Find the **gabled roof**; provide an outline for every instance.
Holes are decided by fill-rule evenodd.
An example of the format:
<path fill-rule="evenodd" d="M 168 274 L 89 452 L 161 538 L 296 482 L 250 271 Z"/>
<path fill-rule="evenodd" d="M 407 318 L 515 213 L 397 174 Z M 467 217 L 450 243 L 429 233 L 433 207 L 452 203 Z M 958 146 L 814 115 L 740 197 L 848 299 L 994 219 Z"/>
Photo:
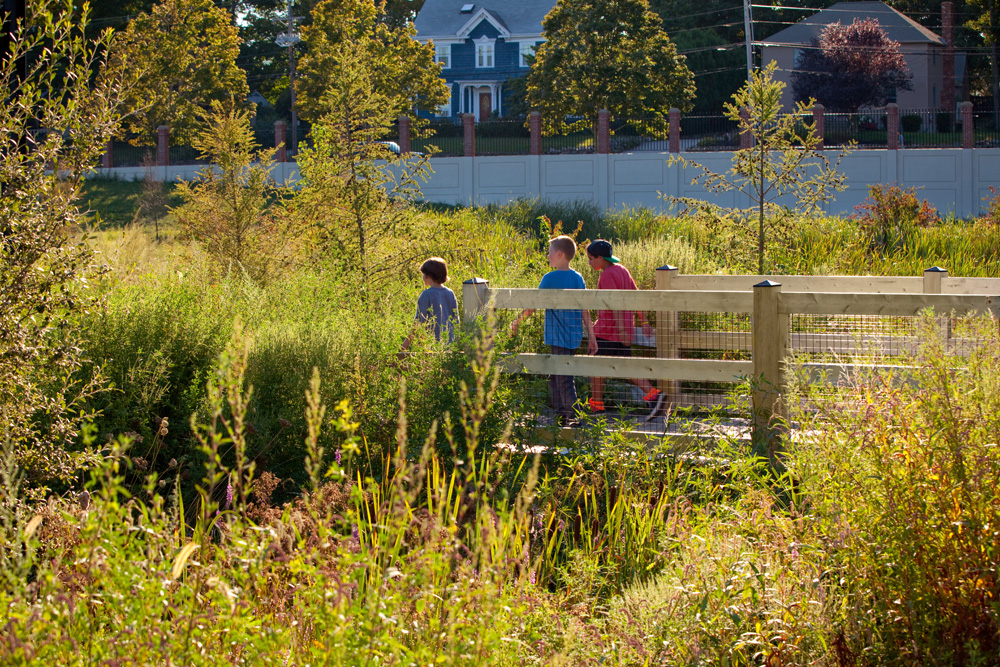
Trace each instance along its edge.
<path fill-rule="evenodd" d="M 457 39 L 463 29 L 470 30 L 482 20 L 487 20 L 504 27 L 510 36 L 515 37 L 540 35 L 542 30 L 542 20 L 556 4 L 555 0 L 427 0 L 415 19 L 416 39 L 423 41 L 430 39 Z M 468 13 L 461 12 L 462 6 L 474 3 L 474 9 Z M 474 18 L 478 18 L 472 26 L 466 26 Z"/>
<path fill-rule="evenodd" d="M 850 25 L 857 19 L 862 20 L 874 17 L 891 40 L 901 43 L 920 43 L 944 46 L 944 40 L 938 35 L 882 2 L 862 1 L 864 2 L 839 2 L 763 40 L 763 45 L 807 45 L 819 37 L 820 33 L 826 26 L 839 22 L 844 25 Z"/>
<path fill-rule="evenodd" d="M 494 12 L 484 8 L 480 8 L 472 13 L 470 11 L 471 16 L 457 33 L 457 36 L 464 38 L 469 37 L 471 32 L 484 20 L 492 24 L 498 31 L 502 37 L 509 38 L 511 33 L 509 29 L 501 18 Z"/>

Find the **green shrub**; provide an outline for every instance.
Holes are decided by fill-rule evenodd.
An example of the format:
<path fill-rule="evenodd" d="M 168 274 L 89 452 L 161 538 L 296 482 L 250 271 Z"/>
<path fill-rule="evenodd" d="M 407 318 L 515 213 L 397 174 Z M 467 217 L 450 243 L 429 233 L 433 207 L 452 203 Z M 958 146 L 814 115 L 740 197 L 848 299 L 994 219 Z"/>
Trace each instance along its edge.
<path fill-rule="evenodd" d="M 860 377 L 836 401 L 822 400 L 818 417 L 800 416 L 816 436 L 799 441 L 790 455 L 800 486 L 829 551 L 830 562 L 825 576 L 842 605 L 833 621 L 842 629 L 849 653 L 872 664 L 992 664 L 1000 646 L 1000 624 L 996 602 L 1000 593 L 1000 545 L 995 528 L 1000 520 L 1000 448 L 996 447 L 1000 424 L 1000 342 L 995 323 L 983 318 L 956 329 L 956 335 L 976 344 L 967 359 L 949 353 L 941 336 L 940 321 L 929 317 L 920 334 L 926 342 L 910 373 L 893 383 L 883 372 Z"/>
<path fill-rule="evenodd" d="M 941 221 L 937 212 L 927 200 L 920 201 L 916 195 L 916 188 L 902 188 L 896 185 L 874 184 L 868 186 L 869 196 L 855 208 L 856 213 L 851 216 L 866 232 L 873 250 L 884 253 L 891 250 L 903 248 L 916 229 L 929 227 Z"/>

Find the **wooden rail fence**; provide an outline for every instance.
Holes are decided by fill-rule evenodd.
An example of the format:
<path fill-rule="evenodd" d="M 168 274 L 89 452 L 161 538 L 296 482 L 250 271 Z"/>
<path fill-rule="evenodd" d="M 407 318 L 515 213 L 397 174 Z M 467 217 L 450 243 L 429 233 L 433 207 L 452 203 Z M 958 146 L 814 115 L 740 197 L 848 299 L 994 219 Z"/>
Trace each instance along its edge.
<path fill-rule="evenodd" d="M 951 278 L 944 269 L 933 267 L 918 277 L 836 276 L 757 276 L 683 275 L 670 265 L 657 269 L 654 290 L 552 290 L 491 288 L 486 280 L 475 278 L 463 283 L 464 321 L 473 321 L 487 309 L 543 309 L 628 310 L 656 312 L 656 357 L 632 358 L 580 355 L 516 354 L 506 361 L 504 372 L 659 380 L 659 387 L 676 400 L 680 382 L 736 382 L 747 377 L 758 378 L 751 400 L 757 429 L 765 427 L 777 410 L 784 385 L 783 372 L 789 352 L 796 349 L 841 353 L 855 352 L 860 345 L 886 346 L 888 337 L 875 335 L 859 336 L 849 333 L 790 333 L 790 318 L 794 315 L 857 315 L 891 317 L 915 317 L 929 309 L 937 313 L 960 316 L 979 312 L 1000 316 L 1000 278 Z M 680 326 L 678 312 L 704 313 L 750 313 L 750 332 L 686 331 Z M 750 350 L 752 360 L 686 359 L 677 357 L 684 348 L 731 350 Z M 807 371 L 837 377 L 856 368 L 849 363 L 805 363 Z M 919 341 L 903 338 L 913 350 Z"/>

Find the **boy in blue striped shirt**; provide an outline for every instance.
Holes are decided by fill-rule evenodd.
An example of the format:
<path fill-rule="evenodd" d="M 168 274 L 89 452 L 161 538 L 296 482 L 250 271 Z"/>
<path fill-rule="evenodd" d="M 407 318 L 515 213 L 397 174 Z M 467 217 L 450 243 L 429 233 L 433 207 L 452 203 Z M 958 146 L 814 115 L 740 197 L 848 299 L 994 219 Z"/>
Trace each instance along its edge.
<path fill-rule="evenodd" d="M 544 340 L 553 355 L 573 355 L 581 345 L 584 326 L 588 334 L 588 352 L 593 355 L 598 350 L 590 315 L 580 310 L 546 309 L 545 314 Z M 576 244 L 571 237 L 563 235 L 552 239 L 549 244 L 548 257 L 549 264 L 553 269 L 542 278 L 538 289 L 586 289 L 582 275 L 569 267 L 576 252 Z M 560 425 L 574 425 L 577 398 L 573 375 L 552 375 L 549 379 L 549 387 L 557 420 Z M 526 309 L 515 319 L 510 332 L 515 336 L 521 322 L 533 314 L 534 309 Z"/>

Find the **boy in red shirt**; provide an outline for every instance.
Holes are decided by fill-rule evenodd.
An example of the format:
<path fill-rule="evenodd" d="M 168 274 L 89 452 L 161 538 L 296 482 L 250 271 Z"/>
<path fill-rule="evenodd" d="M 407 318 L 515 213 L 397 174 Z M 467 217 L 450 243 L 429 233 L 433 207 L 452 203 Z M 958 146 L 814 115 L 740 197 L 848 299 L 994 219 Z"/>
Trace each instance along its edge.
<path fill-rule="evenodd" d="M 635 312 L 600 310 L 594 326 L 594 331 L 597 341 L 598 355 L 627 357 L 631 356 L 631 347 L 635 323 Z M 612 246 L 610 242 L 598 239 L 590 243 L 587 248 L 588 262 L 593 269 L 599 272 L 597 289 L 617 289 L 638 290 L 637 285 L 629 272 L 612 253 Z M 650 408 L 657 410 L 664 395 L 646 379 L 632 379 L 631 381 L 643 390 L 645 400 Z M 589 407 L 592 412 L 604 412 L 603 396 L 604 378 L 591 378 L 591 397 L 589 401 Z M 647 321 L 644 313 L 639 313 L 640 323 L 646 335 L 652 335 L 652 327 Z"/>

